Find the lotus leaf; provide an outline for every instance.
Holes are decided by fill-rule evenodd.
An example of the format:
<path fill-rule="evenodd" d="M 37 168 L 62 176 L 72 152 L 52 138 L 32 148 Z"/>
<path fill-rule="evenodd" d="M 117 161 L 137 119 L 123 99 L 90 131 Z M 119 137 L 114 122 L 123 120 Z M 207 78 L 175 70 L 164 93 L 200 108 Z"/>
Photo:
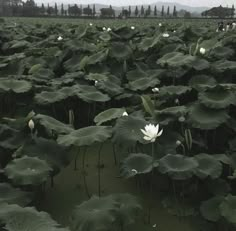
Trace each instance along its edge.
<path fill-rule="evenodd" d="M 206 182 L 208 190 L 209 190 L 209 192 L 216 196 L 224 196 L 228 194 L 231 190 L 230 184 L 225 180 L 223 179 L 218 178 L 218 179 L 213 180 L 209 180 Z"/>
<path fill-rule="evenodd" d="M 127 193 L 123 193 L 125 194 L 113 194 L 109 196 L 115 201 L 119 203 L 119 207 L 117 212 L 118 212 L 117 216 L 118 224 L 120 224 L 120 223 L 125 226 L 135 223 L 135 219 L 140 211 L 142 207 L 138 201 L 137 198 Z"/>
<path fill-rule="evenodd" d="M 212 69 L 213 67 L 214 71 L 220 72 L 221 73 L 227 71 L 231 71 L 235 72 L 236 70 L 236 61 L 231 61 L 223 59 L 224 60 L 221 60 L 217 61 L 212 64 Z"/>
<path fill-rule="evenodd" d="M 190 79 L 189 84 L 190 86 L 198 91 L 202 91 L 209 87 L 211 87 L 215 86 L 217 82 L 216 81 L 213 77 L 205 75 L 198 75 L 194 76 Z"/>
<path fill-rule="evenodd" d="M 135 91 L 140 90 L 144 91 L 145 90 L 148 88 L 152 87 L 152 88 L 159 84 L 160 83 L 159 79 L 155 78 L 149 78 L 145 77 L 143 78 L 139 78 L 136 80 L 129 82 L 129 86 L 131 90 Z"/>
<path fill-rule="evenodd" d="M 215 179 L 220 177 L 222 173 L 222 165 L 219 161 L 214 158 L 214 156 L 202 153 L 194 156 L 198 162 L 199 165 L 198 166 L 195 171 L 196 176 L 197 176 L 202 179 L 209 177 L 212 179 Z"/>
<path fill-rule="evenodd" d="M 86 127 L 73 131 L 67 135 L 63 135 L 58 137 L 57 141 L 60 145 L 69 146 L 73 145 L 78 146 L 89 146 L 95 143 L 96 142 L 103 142 L 110 138 L 112 134 L 112 130 L 111 127 L 105 126 L 88 126 L 90 127 Z"/>
<path fill-rule="evenodd" d="M 203 217 L 208 220 L 211 221 L 215 222 L 219 220 L 221 216 L 220 210 L 219 207 L 223 199 L 223 197 L 221 196 L 217 196 L 201 203 L 200 210 Z"/>
<path fill-rule="evenodd" d="M 189 91 L 191 91 L 191 88 L 186 86 L 182 86 L 178 85 L 180 86 L 164 86 L 160 88 L 160 90 L 159 95 L 162 96 L 176 96 L 184 94 Z"/>
<path fill-rule="evenodd" d="M 225 47 L 219 46 L 215 48 L 211 51 L 210 55 L 217 58 L 218 59 L 230 59 L 234 54 L 235 53 L 234 50 L 228 47 Z"/>
<path fill-rule="evenodd" d="M 46 181 L 48 176 L 51 169 L 45 161 L 40 159 L 36 157 L 29 157 L 25 156 L 18 159 L 13 160 L 6 166 L 4 171 L 8 178 L 12 180 L 15 184 L 20 185 L 38 185 Z"/>
<path fill-rule="evenodd" d="M 146 154 L 140 153 L 132 153 L 126 158 L 122 161 L 121 168 L 121 176 L 128 178 L 133 177 L 138 174 L 146 174 L 152 171 L 152 169 L 158 166 L 158 162 L 156 161 L 150 156 Z"/>
<path fill-rule="evenodd" d="M 169 107 L 159 111 L 158 110 L 154 111 L 158 114 L 165 115 L 172 115 L 178 117 L 179 117 L 186 114 L 187 112 L 187 108 L 184 106 L 176 106 L 172 107 Z"/>
<path fill-rule="evenodd" d="M 31 203 L 31 193 L 22 191 L 20 189 L 14 188 L 9 184 L 5 183 L 0 183 L 0 204 L 6 203 L 11 204 L 16 204 L 24 206 L 25 205 L 29 204 L 30 201 Z"/>
<path fill-rule="evenodd" d="M 190 107 L 189 120 L 190 122 L 194 128 L 199 128 L 205 130 L 209 130 L 217 128 L 217 127 L 223 123 L 225 123 L 229 117 L 226 111 L 224 110 L 217 110 L 208 108 L 200 104 L 197 103 Z"/>
<path fill-rule="evenodd" d="M 55 222 L 50 216 L 50 215 L 45 212 L 38 212 L 35 208 L 31 207 L 29 207 L 23 208 L 17 205 L 12 205 L 2 204 L 0 210 L 0 219 L 1 223 L 5 224 L 4 228 L 8 231 L 23 231 L 27 230 L 42 231 L 69 231 L 68 229 L 64 228 L 60 228 L 60 225 Z"/>
<path fill-rule="evenodd" d="M 153 37 L 145 37 L 138 46 L 140 50 L 145 51 L 150 50 L 148 49 L 152 48 L 157 45 L 160 41 L 160 36 L 155 36 Z"/>
<path fill-rule="evenodd" d="M 96 81 L 94 80 L 99 81 L 104 81 L 108 79 L 108 76 L 104 74 L 95 73 L 91 73 L 85 77 L 86 79 Z"/>
<path fill-rule="evenodd" d="M 236 105 L 235 99 L 236 95 L 235 93 L 229 90 L 224 89 L 221 87 L 214 87 L 216 88 L 205 90 L 207 91 L 201 92 L 199 94 L 199 98 L 198 96 L 200 103 L 201 103 L 210 108 L 220 109 L 225 108 L 231 105 Z"/>
<path fill-rule="evenodd" d="M 107 56 L 107 50 L 103 50 L 101 51 L 100 51 L 92 55 L 87 58 L 86 65 L 93 65 L 97 63 L 99 63 L 105 60 Z"/>
<path fill-rule="evenodd" d="M 198 166 L 198 164 L 197 160 L 191 157 L 188 157 L 178 154 L 175 155 L 169 154 L 160 159 L 159 164 L 159 171 L 164 174 L 166 173 L 171 177 L 174 179 L 179 180 L 184 180 L 190 178 L 191 178 L 194 173 L 194 172 Z"/>
<path fill-rule="evenodd" d="M 87 231 L 93 231 L 110 230 L 112 226 L 112 223 L 114 223 L 116 219 L 117 214 L 117 210 L 119 207 L 119 203 L 114 200 L 110 195 L 110 197 L 106 197 L 100 198 L 96 196 L 92 196 L 88 201 L 85 201 L 75 208 L 74 213 L 73 211 L 71 226 L 72 230 Z"/>
<path fill-rule="evenodd" d="M 131 71 L 127 72 L 127 73 L 126 75 L 128 80 L 130 81 L 134 81 L 138 79 L 142 79 L 143 78 L 148 77 L 146 72 L 143 70 L 139 68 L 137 69 L 135 69 Z"/>
<path fill-rule="evenodd" d="M 0 92 L 7 92 L 11 91 L 15 93 L 25 93 L 30 91 L 32 87 L 32 85 L 28 82 L 24 80 L 7 79 L 3 79 L 3 77 L 0 82 Z"/>
<path fill-rule="evenodd" d="M 126 116 L 119 118 L 116 120 L 116 124 L 114 128 L 114 132 L 112 140 L 115 144 L 117 144 L 121 146 L 134 146 L 138 141 L 142 143 L 144 143 L 143 135 L 140 129 L 143 129 L 147 123 L 145 120 L 139 117 L 137 117 L 129 115 L 130 116 Z"/>
<path fill-rule="evenodd" d="M 107 42 L 111 40 L 111 35 L 107 32 L 103 32 L 99 37 L 102 41 Z"/>
<path fill-rule="evenodd" d="M 43 126 L 47 132 L 47 133 L 51 135 L 52 133 L 55 134 L 67 134 L 73 131 L 73 128 L 69 125 L 67 125 L 49 116 L 40 114 L 38 114 L 33 118 L 37 120 L 39 124 Z"/>
<path fill-rule="evenodd" d="M 236 208 L 236 196 L 233 196 L 229 194 L 229 195 L 225 197 L 223 201 L 220 205 L 220 210 L 221 214 L 227 221 L 235 226 L 236 226 L 236 212 L 235 214 Z"/>
<path fill-rule="evenodd" d="M 80 98 L 84 101 L 88 103 L 95 102 L 105 102 L 110 100 L 110 97 L 108 95 L 104 94 L 97 90 L 98 91 L 90 92 L 88 91 L 78 92 L 78 94 L 77 94 L 79 98 Z"/>
<path fill-rule="evenodd" d="M 108 109 L 100 113 L 94 118 L 94 122 L 98 125 L 101 125 L 103 123 L 111 120 L 114 119 L 121 117 L 125 111 L 125 109 L 123 108 L 112 108 Z"/>
<path fill-rule="evenodd" d="M 109 53 L 110 56 L 115 58 L 119 60 L 125 60 L 127 59 L 131 56 L 132 52 L 131 48 L 127 45 L 124 43 L 119 42 L 116 42 L 112 43 Z"/>

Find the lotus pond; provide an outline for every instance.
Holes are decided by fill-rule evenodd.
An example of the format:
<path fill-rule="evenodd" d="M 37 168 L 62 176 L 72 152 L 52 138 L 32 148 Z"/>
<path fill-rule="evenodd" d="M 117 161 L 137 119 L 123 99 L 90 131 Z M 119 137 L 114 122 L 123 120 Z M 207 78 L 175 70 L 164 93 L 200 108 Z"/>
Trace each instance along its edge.
<path fill-rule="evenodd" d="M 214 24 L 207 21 L 199 23 L 184 23 L 169 21 L 147 24 L 115 22 L 107 21 L 85 22 L 80 24 L 63 22 L 49 23 L 7 19 L 0 24 L 0 210 L 0 230 L 17 231 L 33 230 L 38 231 L 122 231 L 130 230 L 145 231 L 153 230 L 168 231 L 173 229 L 191 231 L 233 231 L 236 227 L 236 96 L 236 31 L 217 32 Z"/>

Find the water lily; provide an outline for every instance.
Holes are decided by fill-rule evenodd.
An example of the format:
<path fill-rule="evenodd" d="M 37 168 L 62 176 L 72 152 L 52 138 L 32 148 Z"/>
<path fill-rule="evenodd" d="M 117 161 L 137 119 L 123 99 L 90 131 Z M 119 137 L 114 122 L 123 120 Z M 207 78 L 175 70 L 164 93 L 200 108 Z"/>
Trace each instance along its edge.
<path fill-rule="evenodd" d="M 111 28 L 107 28 L 108 33 L 110 30 L 111 32 Z"/>
<path fill-rule="evenodd" d="M 93 26 L 93 24 L 91 23 L 89 23 L 89 26 Z"/>
<path fill-rule="evenodd" d="M 121 115 L 124 116 L 128 116 L 128 113 L 126 111 Z"/>
<path fill-rule="evenodd" d="M 158 93 L 159 92 L 159 88 L 155 87 L 157 88 L 153 88 L 152 91 L 154 93 Z"/>
<path fill-rule="evenodd" d="M 94 85 L 97 86 L 98 82 L 96 79 Z"/>
<path fill-rule="evenodd" d="M 59 41 L 63 40 L 64 39 L 60 36 L 56 39 Z"/>
<path fill-rule="evenodd" d="M 103 29 L 104 32 L 106 29 L 106 27 L 101 28 Z"/>
<path fill-rule="evenodd" d="M 182 144 L 180 140 L 177 140 L 176 143 L 177 147 L 178 146 Z"/>
<path fill-rule="evenodd" d="M 131 26 L 131 30 L 134 30 L 136 28 L 133 26 Z"/>
<path fill-rule="evenodd" d="M 159 23 L 160 28 L 162 25 L 162 23 Z"/>
<path fill-rule="evenodd" d="M 32 119 L 28 122 L 28 126 L 32 132 L 33 128 L 34 130 L 35 124 L 34 126 L 34 121 Z"/>
<path fill-rule="evenodd" d="M 201 46 L 200 50 L 199 50 L 202 55 L 204 55 L 206 53 L 206 49 L 202 47 Z"/>
<path fill-rule="evenodd" d="M 178 118 L 179 122 L 183 123 L 185 121 L 185 117 L 183 116 L 181 116 Z"/>
<path fill-rule="evenodd" d="M 156 138 L 162 135 L 163 131 L 164 130 L 159 131 L 159 124 L 156 125 L 156 126 L 152 124 L 147 125 L 145 126 L 145 130 L 141 129 L 140 129 L 141 131 L 144 135 L 143 139 L 151 142 L 155 142 Z"/>
<path fill-rule="evenodd" d="M 168 33 L 164 33 L 161 35 L 165 38 L 168 38 L 170 35 Z"/>

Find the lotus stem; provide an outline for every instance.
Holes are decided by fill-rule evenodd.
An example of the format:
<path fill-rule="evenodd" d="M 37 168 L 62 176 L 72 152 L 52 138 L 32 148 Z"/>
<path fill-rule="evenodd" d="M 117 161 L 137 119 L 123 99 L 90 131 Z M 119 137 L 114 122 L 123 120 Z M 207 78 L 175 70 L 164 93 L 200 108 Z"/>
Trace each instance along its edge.
<path fill-rule="evenodd" d="M 77 160 L 80 152 L 80 148 L 78 148 L 78 151 L 75 156 L 74 165 L 74 171 L 78 170 L 77 169 Z"/>
<path fill-rule="evenodd" d="M 51 186 L 53 189 L 54 185 L 54 178 L 52 174 L 51 176 Z"/>
<path fill-rule="evenodd" d="M 98 170 L 98 194 L 100 198 L 101 195 L 101 151 L 103 146 L 103 142 L 100 146 L 98 154 L 98 160 L 97 164 Z"/>
<path fill-rule="evenodd" d="M 117 161 L 116 150 L 115 144 L 112 144 L 113 151 L 114 161 L 115 165 L 117 165 Z"/>
<path fill-rule="evenodd" d="M 183 155 L 186 155 L 186 150 L 184 144 L 181 143 L 180 146 L 181 146 L 183 151 Z"/>
<path fill-rule="evenodd" d="M 90 115 L 91 111 L 90 108 L 90 104 L 88 104 L 88 121 L 87 122 L 89 127 L 90 123 Z"/>
<path fill-rule="evenodd" d="M 87 148 L 86 146 L 83 153 L 82 162 L 83 176 L 84 187 L 87 195 L 88 197 L 89 199 L 90 197 L 90 193 L 89 192 L 87 183 L 86 178 L 85 162 L 85 160 L 87 150 Z"/>

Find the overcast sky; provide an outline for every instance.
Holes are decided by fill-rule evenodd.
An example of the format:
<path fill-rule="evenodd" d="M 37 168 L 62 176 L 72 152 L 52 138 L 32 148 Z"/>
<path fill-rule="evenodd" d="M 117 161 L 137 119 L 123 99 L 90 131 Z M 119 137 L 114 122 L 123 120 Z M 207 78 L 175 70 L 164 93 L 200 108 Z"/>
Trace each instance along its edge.
<path fill-rule="evenodd" d="M 148 4 L 158 2 L 176 2 L 180 3 L 184 5 L 195 6 L 207 6 L 209 7 L 214 6 L 218 6 L 220 5 L 225 6 L 229 5 L 230 6 L 235 3 L 236 6 L 236 0 L 166 0 L 168 1 L 160 0 L 112 0 L 35 0 L 35 2 L 40 3 L 56 3 L 54 2 L 61 3 L 71 3 L 84 4 L 99 3 L 109 5 L 119 6 L 128 5 L 135 5 Z"/>

